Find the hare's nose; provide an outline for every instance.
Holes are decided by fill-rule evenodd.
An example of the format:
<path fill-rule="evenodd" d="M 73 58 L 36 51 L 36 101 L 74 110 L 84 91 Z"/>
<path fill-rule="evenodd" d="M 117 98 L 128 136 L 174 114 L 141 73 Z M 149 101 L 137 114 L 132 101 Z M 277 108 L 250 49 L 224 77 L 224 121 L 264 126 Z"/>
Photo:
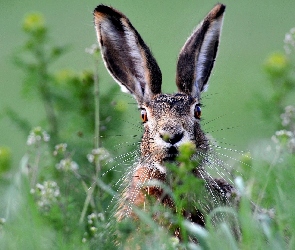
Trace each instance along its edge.
<path fill-rule="evenodd" d="M 164 141 L 173 145 L 180 141 L 183 137 L 184 133 L 183 135 L 183 132 L 179 133 L 176 133 L 172 135 L 168 133 L 162 133 L 160 136 Z"/>

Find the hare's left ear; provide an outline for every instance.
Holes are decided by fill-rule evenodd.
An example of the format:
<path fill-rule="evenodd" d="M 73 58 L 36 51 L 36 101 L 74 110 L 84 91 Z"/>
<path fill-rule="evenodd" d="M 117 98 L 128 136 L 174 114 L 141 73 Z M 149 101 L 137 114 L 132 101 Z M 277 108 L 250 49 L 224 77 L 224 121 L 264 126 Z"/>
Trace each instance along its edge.
<path fill-rule="evenodd" d="M 225 12 L 225 5 L 217 4 L 208 14 L 188 39 L 181 50 L 177 65 L 176 83 L 179 91 L 191 95 L 196 98 L 200 99 L 200 93 L 206 89 L 208 80 L 216 57 L 222 25 L 224 10 Z"/>
<path fill-rule="evenodd" d="M 95 27 L 104 62 L 109 72 L 113 77 L 124 89 L 133 94 L 139 104 L 145 100 L 149 100 L 155 95 L 161 93 L 161 87 L 162 77 L 160 69 L 150 50 L 144 42 L 139 34 L 129 21 L 127 17 L 118 11 L 110 7 L 102 5 L 98 5 L 94 11 Z"/>

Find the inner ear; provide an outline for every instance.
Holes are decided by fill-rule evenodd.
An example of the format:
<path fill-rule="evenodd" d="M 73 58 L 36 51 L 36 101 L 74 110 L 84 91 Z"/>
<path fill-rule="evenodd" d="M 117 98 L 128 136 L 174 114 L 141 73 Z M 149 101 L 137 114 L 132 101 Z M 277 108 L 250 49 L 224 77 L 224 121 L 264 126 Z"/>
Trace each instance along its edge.
<path fill-rule="evenodd" d="M 160 69 L 150 50 L 144 42 L 139 34 L 130 22 L 128 18 L 118 11 L 110 7 L 102 5 L 99 5 L 94 11 L 95 25 L 97 36 L 104 62 L 109 72 L 115 80 L 132 94 L 133 94 L 139 103 L 146 99 L 150 99 L 154 95 L 161 93 L 161 87 L 162 77 Z"/>
<path fill-rule="evenodd" d="M 200 93 L 207 89 L 208 82 L 214 63 L 217 53 L 223 18 L 223 14 L 225 10 L 225 6 L 221 4 L 217 4 L 208 14 L 188 39 L 180 52 L 177 64 L 176 84 L 177 84 L 179 91 L 191 95 L 196 98 L 200 99 Z"/>

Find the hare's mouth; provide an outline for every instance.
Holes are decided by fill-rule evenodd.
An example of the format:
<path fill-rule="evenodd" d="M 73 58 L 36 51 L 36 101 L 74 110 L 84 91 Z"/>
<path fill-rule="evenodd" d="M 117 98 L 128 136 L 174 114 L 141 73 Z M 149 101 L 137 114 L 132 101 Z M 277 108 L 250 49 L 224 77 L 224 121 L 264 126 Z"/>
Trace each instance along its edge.
<path fill-rule="evenodd" d="M 179 152 L 177 148 L 174 146 L 172 146 L 167 149 L 167 153 L 165 157 L 162 159 L 165 161 L 175 161 L 176 157 L 177 157 Z"/>

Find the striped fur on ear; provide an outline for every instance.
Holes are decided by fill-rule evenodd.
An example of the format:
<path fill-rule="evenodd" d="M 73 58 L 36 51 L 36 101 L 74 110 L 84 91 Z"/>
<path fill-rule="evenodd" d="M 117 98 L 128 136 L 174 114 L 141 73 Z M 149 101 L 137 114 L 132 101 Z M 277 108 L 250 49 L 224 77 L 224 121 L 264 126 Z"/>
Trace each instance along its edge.
<path fill-rule="evenodd" d="M 208 85 L 208 80 L 213 67 L 217 52 L 223 19 L 223 15 L 225 10 L 225 5 L 217 4 L 197 27 L 190 37 L 188 39 L 180 52 L 177 65 L 176 83 L 180 92 L 189 94 L 196 98 L 200 99 L 200 93 L 206 89 Z"/>
<path fill-rule="evenodd" d="M 94 11 L 95 26 L 104 62 L 109 72 L 113 77 L 124 89 L 133 94 L 140 104 L 145 99 L 150 99 L 153 95 L 161 93 L 161 87 L 162 77 L 160 69 L 150 50 L 144 42 L 139 34 L 125 15 L 110 7 L 102 5 L 98 5 Z"/>

